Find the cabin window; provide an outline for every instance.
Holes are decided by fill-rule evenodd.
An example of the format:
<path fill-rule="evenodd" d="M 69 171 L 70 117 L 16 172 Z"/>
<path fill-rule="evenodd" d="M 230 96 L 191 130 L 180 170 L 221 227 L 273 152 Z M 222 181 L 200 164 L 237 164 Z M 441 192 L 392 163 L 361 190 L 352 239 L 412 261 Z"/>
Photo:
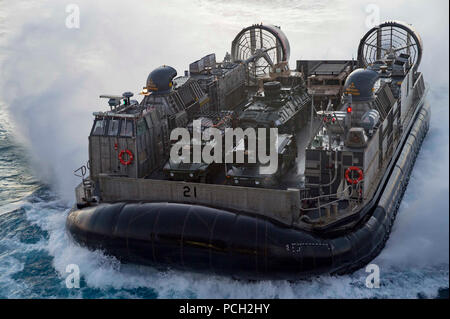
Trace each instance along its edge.
<path fill-rule="evenodd" d="M 94 126 L 92 131 L 92 135 L 103 135 L 105 134 L 105 130 L 107 121 L 104 119 L 99 119 L 95 120 Z"/>
<path fill-rule="evenodd" d="M 126 137 L 132 137 L 133 135 L 133 121 L 131 120 L 122 120 L 121 127 L 120 135 Z"/>
<path fill-rule="evenodd" d="M 326 83 L 328 85 L 340 85 L 340 84 L 339 80 L 327 80 Z"/>
<path fill-rule="evenodd" d="M 111 121 L 110 119 L 108 130 L 108 135 L 111 136 L 116 136 L 118 134 L 119 130 L 119 120 L 112 119 Z"/>

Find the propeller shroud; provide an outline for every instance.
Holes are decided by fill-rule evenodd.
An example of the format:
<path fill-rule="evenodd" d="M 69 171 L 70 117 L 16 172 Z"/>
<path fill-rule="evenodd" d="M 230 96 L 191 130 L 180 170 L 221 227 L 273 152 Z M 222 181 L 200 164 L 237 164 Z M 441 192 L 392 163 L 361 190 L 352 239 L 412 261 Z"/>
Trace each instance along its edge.
<path fill-rule="evenodd" d="M 245 28 L 240 31 L 232 42 L 231 57 L 233 62 L 246 62 L 248 66 L 249 76 L 252 79 L 263 77 L 270 73 L 270 67 L 281 62 L 289 61 L 290 51 L 290 47 L 289 42 L 286 36 L 278 26 L 260 24 L 250 26 Z"/>
<path fill-rule="evenodd" d="M 419 35 L 412 26 L 400 21 L 387 21 L 369 30 L 361 40 L 358 49 L 358 62 L 361 67 L 366 67 L 378 60 L 381 60 L 385 58 L 394 58 L 400 54 L 403 53 L 410 55 L 410 61 L 413 66 L 414 70 L 417 70 L 422 57 L 423 46 L 422 41 Z"/>

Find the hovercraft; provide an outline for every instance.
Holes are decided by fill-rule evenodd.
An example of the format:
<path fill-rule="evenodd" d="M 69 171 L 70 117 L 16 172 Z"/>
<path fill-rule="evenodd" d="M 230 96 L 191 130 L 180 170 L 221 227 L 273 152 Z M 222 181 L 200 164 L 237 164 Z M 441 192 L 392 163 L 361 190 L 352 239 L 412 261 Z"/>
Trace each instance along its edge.
<path fill-rule="evenodd" d="M 76 204 L 67 217 L 66 228 L 76 242 L 93 250 L 99 249 L 123 262 L 210 273 L 245 279 L 283 279 L 294 280 L 325 273 L 340 274 L 351 272 L 363 267 L 379 254 L 388 239 L 413 166 L 430 123 L 430 107 L 426 100 L 427 91 L 422 73 L 418 72 L 423 46 L 420 37 L 410 25 L 393 20 L 372 28 L 360 41 L 357 60 L 298 60 L 295 71 L 288 68 L 290 44 L 279 27 L 260 24 L 244 28 L 232 42 L 231 54 L 226 54 L 223 62 L 217 62 L 214 53 L 192 63 L 182 77 L 170 66 L 162 66 L 151 72 L 143 89 L 141 102 L 132 99 L 133 93 L 100 96 L 108 99 L 109 110 L 94 113 L 94 121 L 89 138 L 89 162 L 74 172 L 83 179 L 76 189 Z M 195 148 L 202 150 L 224 144 L 230 128 L 254 129 L 275 127 L 280 134 L 273 149 L 278 165 L 275 171 L 267 172 L 263 163 L 250 162 L 251 136 L 238 136 L 229 152 L 236 156 L 243 148 L 244 162 L 195 161 Z M 189 154 L 176 161 L 171 156 L 174 145 L 181 142 L 173 139 L 172 132 L 180 127 L 195 136 L 196 130 L 216 129 L 214 140 L 177 144 Z"/>

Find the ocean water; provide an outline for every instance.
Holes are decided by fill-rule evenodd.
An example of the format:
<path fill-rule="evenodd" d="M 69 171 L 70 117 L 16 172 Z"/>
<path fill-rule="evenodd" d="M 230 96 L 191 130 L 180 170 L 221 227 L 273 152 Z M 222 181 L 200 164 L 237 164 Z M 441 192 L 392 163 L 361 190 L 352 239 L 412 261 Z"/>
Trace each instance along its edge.
<path fill-rule="evenodd" d="M 113 1 L 78 1 L 80 12 L 80 29 L 66 29 L 65 22 L 67 15 L 65 5 L 58 1 L 12 1 L 0 1 L 0 298 L 448 298 L 449 280 L 449 188 L 448 1 L 433 1 L 425 3 L 418 1 L 400 1 L 394 5 L 387 1 L 245 1 L 194 1 L 190 4 L 173 2 L 164 6 L 154 2 L 129 1 L 131 5 Z M 97 98 L 100 93 L 120 93 L 127 90 L 137 91 L 143 85 L 147 75 L 156 66 L 171 63 L 181 74 L 189 63 L 211 52 L 216 52 L 219 60 L 229 48 L 234 35 L 244 26 L 261 21 L 281 25 L 291 43 L 291 66 L 300 58 L 347 58 L 355 55 L 359 39 L 366 31 L 367 5 L 375 3 L 379 8 L 381 19 L 398 19 L 413 23 L 422 36 L 425 48 L 421 68 L 430 87 L 429 101 L 432 107 L 431 126 L 418 157 L 391 236 L 381 254 L 372 262 L 380 267 L 381 288 L 371 290 L 365 286 L 365 268 L 346 276 L 322 276 L 299 282 L 275 281 L 245 282 L 223 277 L 175 271 L 159 271 L 150 267 L 123 265 L 99 251 L 92 252 L 78 246 L 69 239 L 64 229 L 65 219 L 73 201 L 73 188 L 78 181 L 71 173 L 87 160 L 87 136 L 91 123 L 91 113 L 106 107 Z M 66 266 L 77 263 L 81 274 L 81 288 L 66 288 Z"/>

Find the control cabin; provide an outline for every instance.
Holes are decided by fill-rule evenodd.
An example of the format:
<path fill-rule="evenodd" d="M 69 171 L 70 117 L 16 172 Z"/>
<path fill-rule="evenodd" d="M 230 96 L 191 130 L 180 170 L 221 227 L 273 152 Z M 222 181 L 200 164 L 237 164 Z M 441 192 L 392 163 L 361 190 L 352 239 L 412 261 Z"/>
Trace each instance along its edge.
<path fill-rule="evenodd" d="M 177 127 L 185 127 L 190 119 L 201 110 L 208 111 L 208 97 L 194 80 L 188 80 L 176 85 L 173 80 L 177 72 L 169 66 L 162 66 L 151 72 L 147 80 L 147 84 L 141 93 L 144 97 L 142 101 L 129 100 L 134 94 L 127 92 L 120 96 L 101 95 L 101 98 L 109 98 L 110 111 L 93 113 L 95 117 L 92 129 L 89 138 L 89 150 L 90 178 L 95 182 L 100 174 L 125 177 L 142 178 L 147 176 L 162 166 L 167 161 L 170 151 L 170 131 Z"/>
<path fill-rule="evenodd" d="M 314 99 L 314 103 L 319 109 L 324 110 L 333 105 L 334 109 L 339 106 L 341 97 L 344 91 L 344 84 L 347 77 L 353 70 L 355 67 L 356 62 L 349 60 L 332 60 L 328 61 L 316 60 L 297 60 L 297 71 L 300 71 L 304 76 L 306 81 L 308 92 Z"/>

